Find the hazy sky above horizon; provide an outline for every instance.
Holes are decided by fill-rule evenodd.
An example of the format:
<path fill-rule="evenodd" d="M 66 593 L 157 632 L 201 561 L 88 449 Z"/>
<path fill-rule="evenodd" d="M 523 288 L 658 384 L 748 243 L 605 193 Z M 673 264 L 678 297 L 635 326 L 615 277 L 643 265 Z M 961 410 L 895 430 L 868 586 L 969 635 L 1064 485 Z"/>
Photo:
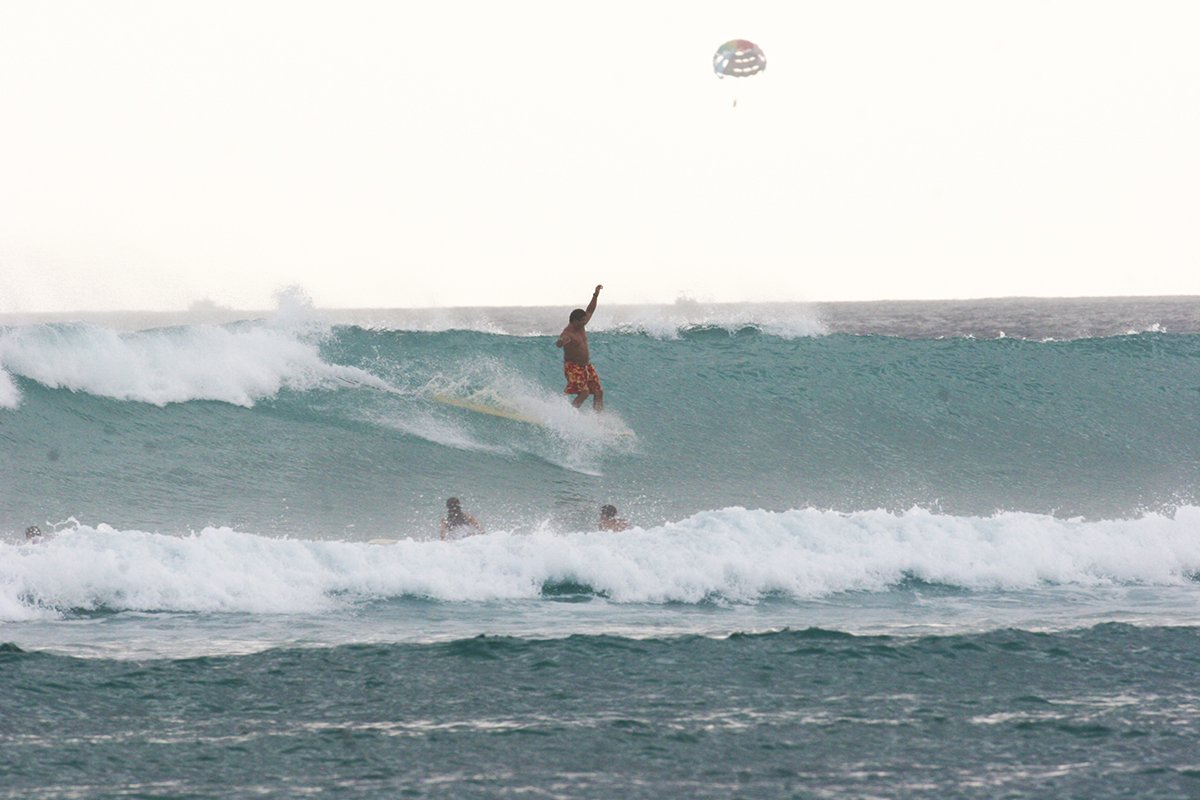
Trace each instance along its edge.
<path fill-rule="evenodd" d="M 1200 294 L 1200 2 L 1008 1 L 721 2 L 666 0 L 579 5 L 556 0 L 489 2 L 228 2 L 3 0 L 0 17 L 0 312 L 184 308 L 201 299 L 240 308 L 265 308 L 279 288 L 298 284 L 322 307 L 583 304 L 599 282 L 609 302 L 904 299 L 1040 295 Z M 755 78 L 718 81 L 711 70 L 712 53 L 730 38 L 751 38 L 768 54 L 768 70 Z"/>

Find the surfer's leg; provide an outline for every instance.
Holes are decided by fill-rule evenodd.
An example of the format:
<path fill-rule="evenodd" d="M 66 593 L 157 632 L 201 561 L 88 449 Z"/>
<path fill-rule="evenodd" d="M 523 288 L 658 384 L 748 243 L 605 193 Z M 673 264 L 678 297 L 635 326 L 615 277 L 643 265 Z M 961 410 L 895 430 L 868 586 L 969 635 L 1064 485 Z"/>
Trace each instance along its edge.
<path fill-rule="evenodd" d="M 595 411 L 599 412 L 603 410 L 603 392 L 601 383 L 598 375 L 593 365 L 589 363 L 585 368 L 586 388 L 593 394 L 593 403 Z"/>
<path fill-rule="evenodd" d="M 572 402 L 572 405 L 576 408 L 580 408 L 589 395 L 589 393 L 585 391 L 580 392 Z"/>

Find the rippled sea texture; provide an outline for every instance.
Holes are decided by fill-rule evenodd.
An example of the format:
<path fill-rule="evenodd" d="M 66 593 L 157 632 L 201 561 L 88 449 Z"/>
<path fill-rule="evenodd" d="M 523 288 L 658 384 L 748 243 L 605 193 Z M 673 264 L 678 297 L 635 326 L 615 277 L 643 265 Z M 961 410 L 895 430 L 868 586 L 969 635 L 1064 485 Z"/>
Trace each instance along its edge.
<path fill-rule="evenodd" d="M 0 796 L 284 797 L 305 791 L 341 797 L 483 797 L 506 796 L 679 798 L 837 796 L 876 797 L 1189 797 L 1200 787 L 1200 698 L 1193 680 L 1200 663 L 1200 641 L 1194 629 L 1143 629 L 1106 625 L 1091 630 L 1052 635 L 1003 630 L 984 635 L 917 638 L 859 637 L 817 630 L 715 639 L 633 640 L 603 636 L 541 641 L 481 638 L 426 646 L 362 645 L 171 661 L 99 662 L 15 651 L 0 654 L 6 684 L 0 768 L 7 777 Z"/>

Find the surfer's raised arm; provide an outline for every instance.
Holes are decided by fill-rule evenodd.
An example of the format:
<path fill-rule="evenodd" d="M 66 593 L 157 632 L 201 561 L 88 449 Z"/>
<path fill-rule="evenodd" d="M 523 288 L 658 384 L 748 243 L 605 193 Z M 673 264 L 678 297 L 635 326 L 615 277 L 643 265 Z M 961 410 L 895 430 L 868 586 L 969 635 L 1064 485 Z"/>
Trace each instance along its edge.
<path fill-rule="evenodd" d="M 591 298 L 590 302 L 585 310 L 585 314 L 581 322 L 581 325 L 586 325 L 591 318 L 596 308 L 598 296 L 603 287 L 602 285 L 597 285 Z"/>

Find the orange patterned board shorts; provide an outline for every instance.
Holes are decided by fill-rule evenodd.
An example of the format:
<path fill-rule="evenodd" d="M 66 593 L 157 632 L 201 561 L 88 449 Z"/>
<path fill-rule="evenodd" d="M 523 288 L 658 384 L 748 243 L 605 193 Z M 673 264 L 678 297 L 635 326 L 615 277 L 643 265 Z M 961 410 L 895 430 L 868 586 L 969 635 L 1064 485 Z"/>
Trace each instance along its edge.
<path fill-rule="evenodd" d="M 570 362 L 564 362 L 564 373 L 567 380 L 567 385 L 564 391 L 565 394 L 579 394 L 584 392 L 595 394 L 602 390 L 600 380 L 593 365 L 589 364 L 585 366 Z"/>

